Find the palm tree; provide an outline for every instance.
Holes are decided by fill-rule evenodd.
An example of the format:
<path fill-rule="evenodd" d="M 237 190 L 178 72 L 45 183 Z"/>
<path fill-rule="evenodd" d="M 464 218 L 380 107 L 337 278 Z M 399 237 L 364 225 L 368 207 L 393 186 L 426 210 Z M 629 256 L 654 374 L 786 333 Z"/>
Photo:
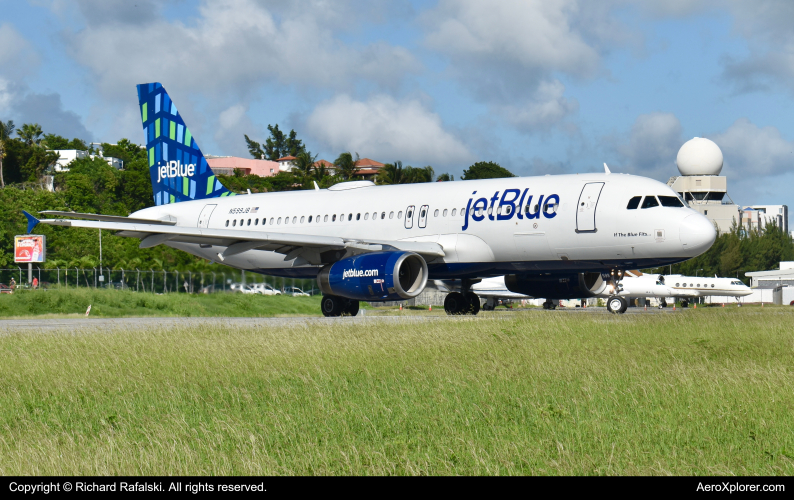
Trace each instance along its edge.
<path fill-rule="evenodd" d="M 302 184 L 306 184 L 312 176 L 314 165 L 317 156 L 316 154 L 313 158 L 310 152 L 304 151 L 298 153 L 296 157 L 294 170 L 296 174 L 300 179 Z"/>
<path fill-rule="evenodd" d="M 349 151 L 341 154 L 339 156 L 334 162 L 337 168 L 337 172 L 341 175 L 343 179 L 348 180 L 354 176 L 357 169 L 357 164 L 360 158 L 357 152 L 355 161 L 352 155 Z"/>
<path fill-rule="evenodd" d="M 42 138 L 43 133 L 40 124 L 23 124 L 22 128 L 17 131 L 17 135 L 25 141 L 29 146 L 36 145 L 40 145 Z"/>
<path fill-rule="evenodd" d="M 0 120 L 0 187 L 4 188 L 3 166 L 2 162 L 5 154 L 5 141 L 10 139 L 11 134 L 13 134 L 15 127 L 13 120 L 8 120 L 5 124 Z"/>
<path fill-rule="evenodd" d="M 396 161 L 392 163 L 385 164 L 380 170 L 377 176 L 378 183 L 383 184 L 401 184 L 406 182 L 405 173 L 401 161 Z"/>

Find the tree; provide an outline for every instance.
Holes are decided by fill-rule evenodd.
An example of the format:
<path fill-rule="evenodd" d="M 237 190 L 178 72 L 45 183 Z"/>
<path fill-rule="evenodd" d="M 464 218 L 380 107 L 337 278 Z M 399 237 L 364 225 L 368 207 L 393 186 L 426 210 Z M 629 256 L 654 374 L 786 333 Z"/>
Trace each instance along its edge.
<path fill-rule="evenodd" d="M 353 156 L 349 151 L 340 154 L 334 162 L 334 164 L 337 168 L 337 173 L 345 180 L 349 180 L 353 178 L 357 169 L 357 164 L 360 159 L 358 152 L 355 156 L 355 160 L 354 161 Z"/>
<path fill-rule="evenodd" d="M 464 171 L 462 178 L 464 180 L 480 179 L 501 178 L 515 177 L 515 175 L 494 162 L 477 162 Z"/>
<path fill-rule="evenodd" d="M 276 123 L 276 125 L 267 125 L 271 135 L 266 141 L 264 145 L 264 153 L 266 158 L 273 161 L 285 156 L 297 156 L 300 152 L 305 151 L 305 146 L 301 140 L 297 139 L 295 130 L 291 130 L 289 136 L 285 136 Z"/>
<path fill-rule="evenodd" d="M 40 124 L 23 124 L 22 128 L 17 130 L 17 135 L 25 142 L 29 145 L 40 145 L 42 138 L 41 138 L 43 133 Z"/>
<path fill-rule="evenodd" d="M 400 184 L 405 183 L 403 167 L 401 161 L 396 161 L 393 163 L 388 163 L 383 166 L 378 173 L 376 179 L 379 184 Z"/>
<path fill-rule="evenodd" d="M 313 158 L 310 152 L 306 151 L 302 151 L 298 153 L 295 162 L 295 168 L 292 170 L 295 175 L 305 187 L 311 187 L 308 184 L 311 179 L 314 172 L 314 165 L 317 156 L 316 154 Z"/>
<path fill-rule="evenodd" d="M 432 167 L 428 166 L 421 168 L 416 168 L 409 166 L 403 167 L 401 161 L 395 161 L 394 163 L 385 165 L 379 172 L 377 179 L 380 184 L 404 184 L 413 183 L 432 182 L 434 175 L 434 171 Z"/>
<path fill-rule="evenodd" d="M 27 162 L 21 167 L 22 181 L 35 182 L 39 181 L 45 170 L 56 162 L 59 157 L 58 153 L 40 148 L 34 148 L 33 153 Z"/>
<path fill-rule="evenodd" d="M 146 149 L 132 142 L 128 139 L 122 138 L 117 144 L 113 145 L 104 142 L 102 145 L 103 156 L 118 158 L 123 161 L 126 169 L 127 164 L 135 160 L 146 160 L 147 158 Z"/>
<path fill-rule="evenodd" d="M 430 166 L 426 166 L 422 168 L 413 168 L 409 166 L 408 179 L 408 183 L 415 183 L 432 182 L 435 176 L 434 169 Z"/>
<path fill-rule="evenodd" d="M 87 151 L 88 147 L 85 142 L 80 139 L 75 138 L 70 141 L 62 136 L 55 134 L 45 134 L 43 139 L 40 144 L 50 150 L 76 150 Z"/>
<path fill-rule="evenodd" d="M 449 173 L 445 173 L 441 174 L 437 177 L 436 181 L 454 181 L 454 175 L 450 175 Z"/>
<path fill-rule="evenodd" d="M 0 120 L 0 187 L 5 188 L 3 169 L 3 159 L 5 155 L 5 145 L 6 141 L 10 139 L 11 134 L 13 134 L 15 127 L 13 120 L 9 120 L 4 123 Z"/>
<path fill-rule="evenodd" d="M 262 149 L 261 144 L 252 140 L 246 135 L 244 135 L 247 147 L 251 156 L 256 159 L 262 159 L 266 156 Z"/>

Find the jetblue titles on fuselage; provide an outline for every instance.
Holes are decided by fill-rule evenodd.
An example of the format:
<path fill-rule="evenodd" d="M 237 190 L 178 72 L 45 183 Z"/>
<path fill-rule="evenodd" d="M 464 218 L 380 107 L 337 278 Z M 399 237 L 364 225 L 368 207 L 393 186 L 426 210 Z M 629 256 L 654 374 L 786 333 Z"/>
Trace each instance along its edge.
<path fill-rule="evenodd" d="M 469 214 L 472 220 L 478 222 L 482 221 L 487 217 L 490 221 L 499 220 L 511 220 L 514 215 L 519 219 L 538 219 L 543 214 L 546 218 L 551 219 L 557 215 L 557 208 L 560 202 L 560 197 L 556 194 L 550 195 L 544 199 L 544 194 L 539 196 L 535 205 L 531 203 L 534 195 L 530 195 L 525 201 L 529 188 L 525 188 L 522 193 L 520 189 L 508 189 L 504 190 L 500 199 L 499 195 L 500 191 L 496 191 L 490 199 L 482 197 L 473 201 L 474 197 L 470 198 L 467 204 L 464 222 L 461 230 L 466 231 L 469 226 Z M 525 214 L 520 208 L 526 205 Z M 474 191 L 471 195 L 475 195 L 478 191 Z M 494 208 L 498 199 L 498 205 Z"/>

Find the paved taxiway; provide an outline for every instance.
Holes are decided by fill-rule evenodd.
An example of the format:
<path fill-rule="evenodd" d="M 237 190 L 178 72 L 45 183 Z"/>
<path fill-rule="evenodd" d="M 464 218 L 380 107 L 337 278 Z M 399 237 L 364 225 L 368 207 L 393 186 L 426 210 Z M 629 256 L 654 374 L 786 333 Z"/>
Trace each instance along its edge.
<path fill-rule="evenodd" d="M 0 320 L 0 334 L 18 331 L 58 331 L 62 332 L 79 331 L 147 330 L 161 328 L 217 326 L 238 327 L 276 327 L 303 324 L 312 324 L 316 325 L 331 324 L 341 321 L 355 323 L 378 321 L 406 323 L 422 323 L 430 321 L 451 321 L 472 320 L 478 317 L 497 317 L 506 319 L 515 314 L 547 314 L 548 312 L 539 308 L 515 310 L 499 309 L 476 317 L 468 316 L 448 316 L 440 314 L 428 314 L 416 313 L 388 315 L 373 313 L 351 317 L 335 318 L 313 317 L 263 318 L 235 317 L 228 318 L 210 317 L 137 317 L 115 318 L 39 318 Z M 564 308 L 556 311 L 567 313 L 609 314 L 605 308 Z M 673 308 L 657 309 L 629 308 L 625 314 L 649 314 L 674 313 Z M 687 311 L 679 308 L 675 313 Z"/>

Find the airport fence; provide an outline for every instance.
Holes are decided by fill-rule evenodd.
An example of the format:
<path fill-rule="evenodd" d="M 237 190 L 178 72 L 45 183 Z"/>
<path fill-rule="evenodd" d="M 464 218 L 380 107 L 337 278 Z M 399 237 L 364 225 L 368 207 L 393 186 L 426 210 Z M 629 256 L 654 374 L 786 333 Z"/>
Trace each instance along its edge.
<path fill-rule="evenodd" d="M 0 291 L 7 291 L 11 288 L 29 288 L 46 289 L 59 287 L 72 288 L 107 288 L 128 290 L 146 293 L 216 293 L 240 291 L 240 284 L 251 285 L 264 283 L 283 293 L 291 293 L 295 287 L 310 295 L 317 294 L 316 281 L 311 279 L 282 278 L 237 270 L 231 270 L 227 272 L 185 271 L 97 268 L 51 268 L 33 267 L 30 275 L 27 267 L 0 269 Z"/>

